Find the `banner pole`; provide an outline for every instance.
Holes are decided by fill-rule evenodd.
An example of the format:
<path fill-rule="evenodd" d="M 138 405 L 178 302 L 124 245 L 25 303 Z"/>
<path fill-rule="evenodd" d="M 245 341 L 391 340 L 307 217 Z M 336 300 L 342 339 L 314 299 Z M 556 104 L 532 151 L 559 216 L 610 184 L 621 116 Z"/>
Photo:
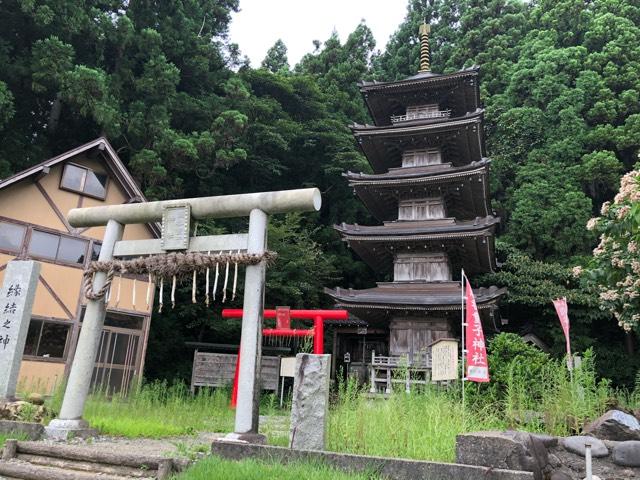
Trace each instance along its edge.
<path fill-rule="evenodd" d="M 465 321 L 465 307 L 464 303 L 465 281 L 465 277 L 464 268 L 461 271 L 461 322 L 462 332 L 461 336 L 462 340 L 461 351 L 461 357 L 462 372 L 461 376 L 462 394 L 463 426 L 465 417 L 464 415 L 465 407 L 465 362 L 465 353 L 466 348 L 465 337 L 465 333 L 466 328 Z"/>

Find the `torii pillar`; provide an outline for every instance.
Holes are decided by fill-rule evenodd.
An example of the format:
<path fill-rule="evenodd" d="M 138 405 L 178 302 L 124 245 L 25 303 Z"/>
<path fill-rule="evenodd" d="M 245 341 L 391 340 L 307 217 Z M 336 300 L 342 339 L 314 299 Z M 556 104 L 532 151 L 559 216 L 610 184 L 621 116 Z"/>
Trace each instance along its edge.
<path fill-rule="evenodd" d="M 321 194 L 317 188 L 163 201 L 73 209 L 68 213 L 68 222 L 74 227 L 107 226 L 99 261 L 108 261 L 116 257 L 144 256 L 172 251 L 196 252 L 240 250 L 259 255 L 266 251 L 268 214 L 317 211 L 321 208 Z M 261 352 L 265 277 L 266 265 L 264 260 L 257 264 L 246 266 L 241 342 L 240 346 L 241 354 L 238 400 L 233 438 L 259 440 L 258 434 Z M 104 298 L 87 301 L 87 307 L 59 416 L 46 427 L 47 437 L 65 439 L 71 436 L 88 436 L 94 433 L 82 417 L 89 390 L 106 312 Z M 249 233 L 188 238 L 190 219 L 245 217 L 249 216 Z M 121 241 L 125 224 L 158 222 L 162 221 L 163 239 L 129 241 Z M 105 285 L 106 273 L 96 273 L 93 284 L 93 293 L 97 292 Z"/>

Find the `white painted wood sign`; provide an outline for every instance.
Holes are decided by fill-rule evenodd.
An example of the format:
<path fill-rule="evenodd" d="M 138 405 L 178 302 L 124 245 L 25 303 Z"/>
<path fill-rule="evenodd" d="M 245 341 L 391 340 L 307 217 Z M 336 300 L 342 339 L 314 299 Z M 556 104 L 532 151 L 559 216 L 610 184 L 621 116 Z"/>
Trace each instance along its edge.
<path fill-rule="evenodd" d="M 458 378 L 458 342 L 454 339 L 439 339 L 431 345 L 432 365 L 431 380 L 435 381 L 454 380 Z"/>

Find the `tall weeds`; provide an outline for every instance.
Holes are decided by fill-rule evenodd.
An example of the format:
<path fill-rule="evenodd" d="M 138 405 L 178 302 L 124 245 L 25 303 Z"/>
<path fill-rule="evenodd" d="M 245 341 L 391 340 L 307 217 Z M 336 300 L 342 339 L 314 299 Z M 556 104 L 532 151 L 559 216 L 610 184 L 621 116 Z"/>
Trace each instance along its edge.
<path fill-rule="evenodd" d="M 332 409 L 330 419 L 328 449 L 352 453 L 432 460 L 455 461 L 455 436 L 466 431 L 504 428 L 505 424 L 489 410 L 479 411 L 472 414 L 463 411 L 461 402 L 456 394 L 433 387 L 429 387 L 417 390 L 409 394 L 403 392 L 394 393 L 387 400 L 368 398 L 364 392 L 358 390 L 354 382 L 341 382 L 339 389 L 339 399 Z"/>
<path fill-rule="evenodd" d="M 109 397 L 103 393 L 93 393 L 86 404 L 85 417 L 91 424 L 105 434 L 129 437 L 162 437 L 195 433 L 197 431 L 231 431 L 233 427 L 233 411 L 228 408 L 229 392 L 225 389 L 200 389 L 194 396 L 183 382 L 177 382 L 171 385 L 166 382 L 153 382 L 138 386 L 126 397 L 116 395 Z"/>

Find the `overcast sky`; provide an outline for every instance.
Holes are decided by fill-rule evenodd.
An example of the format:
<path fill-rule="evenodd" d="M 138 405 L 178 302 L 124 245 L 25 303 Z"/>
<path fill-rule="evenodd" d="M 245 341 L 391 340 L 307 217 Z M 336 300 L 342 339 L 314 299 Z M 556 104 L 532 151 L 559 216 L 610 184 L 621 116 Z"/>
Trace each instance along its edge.
<path fill-rule="evenodd" d="M 293 67 L 304 54 L 314 51 L 312 40 L 319 40 L 323 42 L 328 39 L 334 29 L 337 30 L 342 42 L 355 29 L 360 21 L 364 19 L 376 38 L 376 48 L 383 50 L 389 38 L 405 17 L 407 0 L 240 0 L 240 12 L 234 14 L 230 27 L 230 40 L 239 44 L 242 54 L 250 58 L 253 67 L 259 67 L 267 51 L 280 37 L 287 46 L 289 63 Z"/>

